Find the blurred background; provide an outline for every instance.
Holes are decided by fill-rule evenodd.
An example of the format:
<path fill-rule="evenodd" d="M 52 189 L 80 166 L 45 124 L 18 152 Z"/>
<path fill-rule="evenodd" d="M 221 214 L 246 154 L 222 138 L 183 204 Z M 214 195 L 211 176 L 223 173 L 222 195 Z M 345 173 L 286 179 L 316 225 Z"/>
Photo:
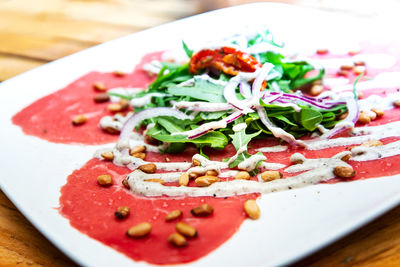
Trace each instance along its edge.
<path fill-rule="evenodd" d="M 181 18 L 220 8 L 258 1 L 242 0 L 85 0 L 0 0 L 0 82 L 35 67 L 94 45 L 141 30 Z M 274 1 L 326 10 L 350 13 L 356 16 L 380 17 L 384 19 L 395 18 L 400 7 L 400 1 L 396 0 L 366 1 L 360 0 L 283 0 Z M 358 25 L 348 25 L 356 28 Z"/>
<path fill-rule="evenodd" d="M 36 67 L 92 46 L 154 26 L 189 16 L 220 8 L 260 1 L 238 0 L 69 0 L 0 0 L 0 82 Z M 303 260 L 298 266 L 339 266 L 361 265 L 400 266 L 400 245 L 398 235 L 400 231 L 400 206 L 339 241 Z M 0 266 L 13 266 L 17 265 L 28 266 L 71 266 L 74 264 L 41 235 L 22 215 L 0 190 Z M 399 25 L 398 12 L 400 8 L 400 0 L 367 1 L 363 0 L 282 0 L 277 2 L 337 12 L 342 12 L 356 16 L 368 17 L 372 19 L 389 20 L 393 28 L 381 29 L 389 34 L 397 34 L 396 26 Z M 356 31 L 360 25 L 347 25 Z M 294 23 L 287 19 L 286 23 Z"/>

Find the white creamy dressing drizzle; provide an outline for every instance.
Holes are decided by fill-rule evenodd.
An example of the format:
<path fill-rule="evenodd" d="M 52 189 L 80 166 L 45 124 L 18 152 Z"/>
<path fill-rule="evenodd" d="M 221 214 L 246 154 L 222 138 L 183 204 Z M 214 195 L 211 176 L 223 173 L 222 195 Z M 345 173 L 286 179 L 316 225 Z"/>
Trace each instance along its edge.
<path fill-rule="evenodd" d="M 168 94 L 158 93 L 150 93 L 138 98 L 134 98 L 130 101 L 130 105 L 133 107 L 142 107 L 146 105 L 151 103 L 152 96 L 153 97 L 163 97 L 168 96 Z"/>
<path fill-rule="evenodd" d="M 266 157 L 263 155 L 257 154 L 253 154 L 255 155 L 252 155 L 248 158 L 239 163 L 238 168 L 242 170 L 251 171 L 255 169 L 258 162 L 266 160 Z"/>
<path fill-rule="evenodd" d="M 149 63 L 144 64 L 142 69 L 149 73 L 153 75 L 157 75 L 160 71 L 162 69 L 162 65 L 160 61 L 156 60 L 154 60 Z M 165 74 L 169 73 L 168 72 L 166 69 Z"/>
<path fill-rule="evenodd" d="M 377 95 L 371 95 L 367 98 L 359 100 L 358 102 L 360 109 L 364 111 L 368 111 L 374 108 L 380 108 L 378 109 L 388 110 L 393 109 L 393 102 L 400 99 L 400 92 L 396 92 L 398 93 L 394 93 L 388 94 L 384 97 Z"/>
<path fill-rule="evenodd" d="M 120 132 L 124 124 L 129 118 L 129 117 L 134 113 L 130 112 L 125 115 L 125 116 L 120 114 L 116 114 L 112 116 L 106 116 L 102 117 L 99 124 L 102 129 L 112 129 Z"/>
<path fill-rule="evenodd" d="M 233 131 L 235 132 L 239 132 L 244 129 L 246 129 L 247 125 L 246 123 L 242 123 L 238 124 L 232 127 Z"/>
<path fill-rule="evenodd" d="M 352 148 L 351 151 L 352 155 L 351 160 L 358 161 L 364 161 L 375 160 L 393 156 L 398 155 L 400 154 L 400 141 L 394 141 L 396 142 L 389 143 L 385 145 L 379 146 L 368 147 L 364 146 L 360 146 Z"/>
<path fill-rule="evenodd" d="M 258 192 L 267 193 L 296 188 L 325 181 L 334 178 L 333 169 L 338 166 L 352 167 L 340 159 L 351 152 L 345 151 L 330 158 L 308 159 L 299 153 L 294 153 L 291 157 L 292 162 L 303 162 L 289 167 L 283 170 L 288 173 L 304 172 L 295 176 L 263 183 L 259 176 L 259 181 L 237 180 L 214 183 L 208 187 L 165 186 L 158 183 L 143 181 L 147 179 L 154 178 L 162 179 L 166 182 L 177 182 L 183 171 L 190 173 L 204 174 L 207 170 L 215 170 L 221 178 L 235 176 L 238 171 L 234 170 L 222 171 L 229 168 L 229 164 L 236 159 L 239 154 L 247 150 L 247 146 L 241 147 L 229 162 L 211 161 L 198 154 L 194 155 L 192 159 L 197 159 L 202 165 L 193 167 L 191 163 L 185 162 L 153 162 L 159 170 L 172 171 L 168 173 L 147 174 L 135 169 L 142 165 L 150 163 L 141 159 L 121 153 L 121 148 L 132 148 L 137 145 L 145 145 L 148 151 L 160 152 L 160 147 L 152 146 L 144 143 L 143 136 L 133 132 L 129 139 L 119 143 L 112 149 L 104 149 L 97 151 L 95 156 L 101 158 L 101 153 L 111 150 L 114 154 L 114 164 L 124 166 L 136 171 L 128 175 L 127 180 L 131 187 L 132 192 L 148 196 L 212 196 L 221 197 Z M 368 127 L 360 127 L 353 129 L 353 137 L 301 141 L 271 123 L 266 115 L 264 123 L 274 136 L 292 143 L 295 142 L 305 146 L 309 150 L 317 150 L 339 146 L 359 144 L 371 140 L 381 139 L 387 137 L 400 136 L 400 122 L 394 122 L 384 125 Z M 338 68 L 342 65 L 350 65 L 357 61 L 365 61 L 369 68 L 391 68 L 396 62 L 396 58 L 386 54 L 361 54 L 349 59 L 319 59 L 310 61 L 328 68 Z M 356 147 L 351 150 L 352 160 L 357 161 L 375 160 L 400 154 L 400 140 L 386 145 L 374 147 Z M 386 72 L 378 75 L 372 80 L 357 83 L 357 89 L 389 88 L 400 86 L 400 72 Z M 359 101 L 360 109 L 369 111 L 373 108 L 380 108 L 385 110 L 393 108 L 392 102 L 400 98 L 400 94 L 396 93 L 383 97 L 374 95 Z M 216 80 L 205 74 L 201 75 L 180 84 L 179 86 L 192 86 L 196 79 L 203 79 L 213 83 L 225 86 L 237 86 L 242 82 L 248 82 L 258 75 L 259 69 L 253 73 L 240 73 L 228 82 Z M 265 162 L 266 156 L 255 154 L 238 165 L 238 169 L 252 171 L 260 161 L 259 169 L 279 170 L 286 166 L 282 164 Z M 201 111 L 235 109 L 231 104 L 224 103 L 182 102 L 173 103 L 176 109 L 184 108 L 190 110 Z M 228 119 L 240 113 L 236 111 L 225 119 L 204 124 L 198 128 L 191 131 L 171 134 L 182 134 L 188 136 L 200 133 L 208 128 L 217 129 L 226 127 Z M 120 130 L 130 114 L 124 117 L 118 114 L 113 117 L 109 116 L 103 117 L 99 125 L 103 128 L 109 127 Z M 333 87 L 333 91 L 351 90 L 354 85 L 348 84 L 347 78 L 324 79 L 324 84 Z M 258 97 L 253 96 L 247 100 L 231 103 L 245 108 L 242 113 L 255 112 L 251 108 L 259 108 Z M 153 96 L 162 96 L 156 92 L 131 101 L 131 105 L 138 107 L 148 104 Z M 129 88 L 115 88 L 109 91 L 128 96 L 133 96 L 141 89 Z M 158 75 L 162 65 L 158 60 L 144 65 L 144 69 Z M 288 146 L 277 146 L 257 148 L 257 150 L 264 153 L 286 151 Z M 233 126 L 233 131 L 240 131 L 246 128 L 246 122 Z M 343 126 L 353 128 L 354 124 L 347 122 L 339 122 L 336 127 Z M 247 49 L 249 51 L 270 48 L 254 46 Z M 319 124 L 318 129 L 323 134 L 328 130 Z M 119 101 L 119 97 L 112 96 L 111 100 L 115 102 Z M 296 111 L 301 111 L 297 105 L 290 104 Z M 335 93 L 333 99 L 338 98 Z M 219 45 L 214 48 L 222 47 Z"/>
<path fill-rule="evenodd" d="M 130 98 L 135 96 L 135 95 L 144 90 L 141 88 L 131 88 L 117 87 L 115 88 L 110 89 L 106 92 L 111 93 L 115 93 Z M 111 95 L 110 97 L 110 101 L 113 102 L 119 102 L 121 98 L 117 96 Z"/>
<path fill-rule="evenodd" d="M 333 173 L 333 169 L 338 166 L 342 166 L 351 167 L 339 158 L 351 152 L 342 152 L 329 159 L 310 159 L 302 158 L 303 163 L 295 165 L 297 171 L 306 171 L 298 175 L 284 179 L 280 179 L 269 182 L 261 182 L 257 181 L 236 179 L 231 181 L 217 182 L 207 187 L 165 186 L 158 183 L 143 181 L 152 178 L 159 178 L 169 182 L 177 182 L 181 173 L 171 174 L 165 180 L 161 174 L 156 175 L 143 173 L 141 170 L 136 170 L 127 176 L 127 180 L 133 193 L 149 196 L 159 196 L 163 195 L 172 196 L 207 196 L 222 197 L 252 193 L 268 193 L 298 188 L 328 180 L 335 177 Z"/>
<path fill-rule="evenodd" d="M 226 81 L 218 80 L 215 79 L 211 77 L 207 74 L 203 74 L 201 75 L 197 75 L 193 78 L 183 82 L 177 85 L 179 87 L 189 86 L 193 86 L 195 85 L 195 81 L 200 79 L 203 80 L 207 81 L 214 84 L 219 85 L 225 86 L 227 83 Z"/>
<path fill-rule="evenodd" d="M 263 153 L 278 152 L 286 151 L 288 148 L 288 146 L 278 145 L 274 146 L 266 147 L 262 147 L 255 150 Z"/>

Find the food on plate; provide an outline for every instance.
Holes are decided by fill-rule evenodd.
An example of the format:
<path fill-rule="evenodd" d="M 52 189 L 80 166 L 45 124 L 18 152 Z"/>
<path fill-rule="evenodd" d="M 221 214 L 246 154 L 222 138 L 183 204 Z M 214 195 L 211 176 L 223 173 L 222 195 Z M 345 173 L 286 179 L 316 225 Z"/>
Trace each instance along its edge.
<path fill-rule="evenodd" d="M 195 48 L 183 43 L 184 57 L 171 51 L 152 53 L 144 57 L 133 73 L 91 73 L 52 95 L 44 97 L 14 116 L 14 123 L 21 126 L 24 132 L 53 142 L 93 144 L 115 143 L 96 151 L 95 157 L 69 176 L 66 184 L 61 190 L 60 211 L 75 228 L 136 260 L 159 264 L 169 264 L 191 262 L 211 252 L 232 236 L 246 218 L 257 220 L 265 215 L 255 200 L 262 194 L 298 188 L 313 184 L 342 182 L 400 173 L 400 117 L 398 84 L 390 82 L 400 69 L 397 55 L 384 54 L 375 47 L 366 45 L 356 52 L 338 55 L 334 54 L 334 49 L 317 49 L 313 55 L 291 54 L 278 44 L 268 30 L 250 34 L 237 35 L 225 39 L 218 43 Z M 67 120 L 54 120 L 55 112 L 66 114 Z M 83 116 L 85 120 L 71 123 L 78 116 Z M 51 102 L 43 111 L 38 108 Z"/>

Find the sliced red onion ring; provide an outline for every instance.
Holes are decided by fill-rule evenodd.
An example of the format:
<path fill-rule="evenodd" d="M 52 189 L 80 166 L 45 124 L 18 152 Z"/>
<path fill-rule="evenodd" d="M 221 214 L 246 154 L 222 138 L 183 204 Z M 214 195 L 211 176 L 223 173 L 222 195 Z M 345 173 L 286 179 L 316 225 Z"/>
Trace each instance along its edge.
<path fill-rule="evenodd" d="M 149 108 L 137 113 L 133 114 L 125 123 L 121 131 L 118 143 L 123 142 L 123 140 L 129 140 L 130 135 L 138 124 L 143 120 L 161 116 L 170 116 L 182 120 L 189 119 L 193 118 L 180 111 L 172 108 L 162 107 L 158 107 L 156 108 Z"/>
<path fill-rule="evenodd" d="M 248 82 L 243 81 L 239 83 L 240 92 L 245 99 L 247 99 L 251 98 L 252 94 L 251 93 L 251 88 L 249 84 L 248 83 Z"/>
<path fill-rule="evenodd" d="M 278 127 L 271 122 L 268 117 L 265 108 L 261 106 L 257 106 L 256 108 L 261 121 L 273 135 L 277 138 L 278 138 L 282 139 L 290 144 L 294 144 L 302 146 L 306 146 L 304 142 L 300 140 L 296 140 L 294 136 L 282 129 L 282 128 Z"/>
<path fill-rule="evenodd" d="M 230 80 L 226 86 L 224 87 L 223 94 L 226 101 L 237 109 L 243 112 L 244 113 L 249 113 L 254 111 L 245 105 L 244 101 L 239 100 L 236 95 L 236 88 L 241 80 L 241 77 L 239 73 L 238 75 L 230 79 Z"/>
<path fill-rule="evenodd" d="M 272 69 L 273 69 L 274 65 L 270 63 L 264 63 L 264 64 L 261 68 L 254 81 L 252 87 L 252 100 L 259 101 L 261 93 L 262 82 L 263 83 L 265 79 L 266 80 L 269 73 Z"/>
<path fill-rule="evenodd" d="M 321 99 L 311 97 L 297 94 L 293 94 L 274 92 L 264 92 L 261 97 L 263 98 L 268 97 L 270 96 L 268 95 L 277 95 L 281 94 L 280 100 L 282 101 L 289 102 L 293 102 L 302 101 L 314 106 L 325 110 L 330 109 L 337 105 L 344 104 L 347 102 L 339 101 L 332 101 Z"/>
<path fill-rule="evenodd" d="M 322 139 L 329 138 L 349 128 L 353 128 L 358 119 L 359 111 L 359 107 L 357 101 L 353 96 L 352 94 L 345 99 L 346 107 L 347 105 L 348 114 L 346 118 L 342 121 L 336 124 L 334 128 L 325 133 L 318 138 Z"/>

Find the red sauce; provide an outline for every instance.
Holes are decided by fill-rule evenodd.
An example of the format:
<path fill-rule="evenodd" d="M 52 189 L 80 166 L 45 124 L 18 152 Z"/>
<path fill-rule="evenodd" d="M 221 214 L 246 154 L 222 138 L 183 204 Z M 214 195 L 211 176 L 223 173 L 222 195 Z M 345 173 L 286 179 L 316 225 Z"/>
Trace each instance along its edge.
<path fill-rule="evenodd" d="M 126 168 L 118 167 L 111 163 L 92 159 L 80 169 L 75 171 L 68 177 L 66 185 L 61 189 L 60 208 L 61 214 L 70 220 L 71 225 L 89 236 L 123 253 L 127 256 L 137 261 L 144 261 L 155 264 L 173 264 L 193 261 L 211 252 L 231 237 L 239 228 L 246 216 L 242 209 L 245 199 L 257 197 L 255 194 L 244 196 L 231 197 L 224 199 L 209 197 L 190 197 L 180 198 L 158 197 L 143 197 L 130 194 L 120 183 L 130 171 Z M 167 242 L 168 236 L 175 231 L 175 224 L 179 221 L 187 222 L 198 230 L 198 236 L 188 240 L 188 245 L 183 248 L 175 248 Z M 128 228 L 142 222 L 148 222 L 152 224 L 152 231 L 149 236 L 142 239 L 133 239 L 125 235 Z M 208 217 L 200 218 L 195 217 L 190 214 L 190 209 L 207 202 L 214 207 L 214 214 Z M 106 173 L 112 174 L 114 178 L 114 185 L 108 188 L 101 187 L 96 183 L 97 176 Z M 131 210 L 130 216 L 123 220 L 115 219 L 114 212 L 120 206 L 128 206 Z M 178 208 L 184 213 L 181 218 L 172 222 L 165 222 L 165 214 Z"/>
<path fill-rule="evenodd" d="M 106 73 L 92 72 L 85 75 L 62 89 L 40 99 L 36 101 L 12 117 L 13 123 L 21 127 L 25 134 L 35 136 L 56 143 L 72 144 L 76 143 L 92 145 L 110 143 L 117 140 L 118 135 L 113 135 L 106 133 L 98 126 L 101 118 L 106 115 L 112 115 L 107 109 L 108 103 L 95 103 L 93 97 L 98 93 L 93 88 L 94 82 L 102 82 L 107 88 L 124 87 L 130 87 L 145 88 L 152 80 L 142 69 L 143 65 L 153 60 L 160 59 L 162 52 L 157 52 L 148 54 L 142 58 L 141 62 L 136 66 L 133 72 L 120 77 L 112 73 Z M 71 122 L 75 116 L 80 114 L 85 114 L 88 118 L 87 122 L 79 126 L 73 126 Z"/>
<path fill-rule="evenodd" d="M 144 261 L 155 264 L 173 264 L 193 261 L 211 252 L 231 237 L 238 229 L 246 217 L 243 211 L 243 202 L 249 198 L 255 198 L 258 194 L 230 197 L 226 199 L 207 197 L 189 197 L 181 198 L 159 197 L 144 197 L 133 195 L 120 184 L 122 180 L 130 170 L 93 158 L 80 169 L 73 172 L 67 179 L 67 183 L 61 190 L 60 213 L 70 220 L 71 225 L 89 236 L 123 253 L 136 261 Z M 57 143 L 102 144 L 117 141 L 117 136 L 105 133 L 97 126 L 101 117 L 110 114 L 106 109 L 107 104 L 94 103 L 93 98 L 96 93 L 91 86 L 95 82 L 102 82 L 109 88 L 120 86 L 129 87 L 144 87 L 152 81 L 141 69 L 144 63 L 160 58 L 160 53 L 153 53 L 144 57 L 133 73 L 118 77 L 111 73 L 91 72 L 64 88 L 35 102 L 14 116 L 12 121 L 21 127 L 24 133 Z M 354 178 L 345 180 L 333 179 L 327 183 L 347 181 L 400 173 L 400 155 L 379 160 L 363 162 L 348 161 L 358 173 Z M 198 237 L 189 240 L 188 246 L 183 248 L 172 247 L 167 241 L 168 235 L 174 232 L 175 222 L 165 222 L 165 214 L 176 209 L 182 209 L 184 216 L 176 221 L 185 221 L 196 227 L 199 233 Z M 316 151 L 309 151 L 297 148 L 291 148 L 283 152 L 266 154 L 268 161 L 290 165 L 289 157 L 292 153 L 299 152 L 310 158 L 329 157 L 351 148 L 344 146 Z M 131 226 L 144 221 L 152 223 L 153 229 L 148 237 L 138 240 L 127 237 L 125 233 Z M 187 149 L 186 154 L 176 155 L 162 155 L 155 153 L 147 153 L 147 161 L 164 161 L 167 156 L 172 161 L 190 160 L 193 150 Z M 190 213 L 190 209 L 203 203 L 208 203 L 214 207 L 216 213 L 206 218 L 195 218 Z M 400 108 L 385 112 L 385 116 L 374 121 L 369 125 L 378 125 L 400 120 Z M 235 153 L 233 148 L 230 144 L 224 151 L 206 150 L 214 161 L 229 157 Z M 96 181 L 97 176 L 106 173 L 112 174 L 114 178 L 114 185 L 107 188 L 99 186 Z M 132 215 L 123 220 L 117 220 L 113 215 L 118 206 L 130 206 Z M 249 147 L 249 153 L 255 153 L 255 148 L 279 144 L 275 139 L 253 141 Z M 83 125 L 75 127 L 70 123 L 76 114 L 89 114 L 89 120 Z M 383 95 L 397 90 L 393 88 L 384 90 L 363 91 L 365 98 L 373 92 Z M 373 77 L 379 70 L 368 69 L 368 74 Z M 384 143 L 400 140 L 400 138 L 385 138 Z M 336 76 L 336 70 L 328 70 L 328 76 Z M 400 66 L 396 65 L 391 71 L 397 70 Z M 349 79 L 353 80 L 356 76 L 351 74 Z M 296 175 L 284 173 L 285 177 Z M 375 52 L 367 49 L 362 52 Z"/>

